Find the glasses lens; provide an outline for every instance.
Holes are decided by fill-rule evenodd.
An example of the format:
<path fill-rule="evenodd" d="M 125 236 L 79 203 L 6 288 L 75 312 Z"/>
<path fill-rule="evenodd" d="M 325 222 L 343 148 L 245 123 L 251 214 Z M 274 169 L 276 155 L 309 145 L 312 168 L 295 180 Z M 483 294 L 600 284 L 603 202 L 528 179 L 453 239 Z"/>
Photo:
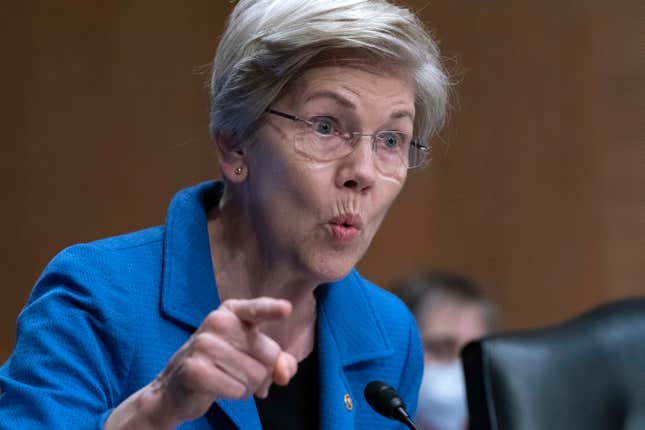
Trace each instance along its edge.
<path fill-rule="evenodd" d="M 375 151 L 379 169 L 384 173 L 391 174 L 403 171 L 407 168 L 407 157 L 409 142 L 410 140 L 406 134 L 398 131 L 384 131 L 374 135 L 374 142 L 376 146 Z"/>
<path fill-rule="evenodd" d="M 386 131 L 376 134 L 373 138 L 376 166 L 385 175 L 399 175 L 403 170 L 419 167 L 425 163 L 425 152 L 421 146 L 412 141 L 411 137 L 404 133 L 396 131 Z M 338 134 L 324 134 L 316 131 L 309 126 L 294 136 L 294 144 L 296 151 L 305 156 L 316 161 L 334 161 L 345 157 L 352 153 L 356 145 L 360 144 L 359 140 L 362 136 L 356 133 L 352 139 Z"/>
<path fill-rule="evenodd" d="M 339 136 L 335 135 L 324 135 L 317 133 L 309 129 L 295 135 L 294 141 L 296 151 L 308 157 L 318 161 L 330 161 L 342 158 L 346 156 L 352 152 L 352 144 Z"/>

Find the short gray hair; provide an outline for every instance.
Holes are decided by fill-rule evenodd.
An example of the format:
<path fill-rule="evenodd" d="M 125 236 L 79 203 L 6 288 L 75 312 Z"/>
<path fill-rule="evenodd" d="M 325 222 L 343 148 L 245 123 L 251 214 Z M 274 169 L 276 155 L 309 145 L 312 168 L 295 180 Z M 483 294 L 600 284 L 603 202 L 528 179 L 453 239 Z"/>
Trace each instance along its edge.
<path fill-rule="evenodd" d="M 401 65 L 411 76 L 415 85 L 415 137 L 421 142 L 427 142 L 443 125 L 447 107 L 449 79 L 443 69 L 437 45 L 418 18 L 409 10 L 384 0 L 240 0 L 232 12 L 214 58 L 210 89 L 211 106 L 210 133 L 214 138 L 226 136 L 234 147 L 241 148 L 258 127 L 265 111 L 278 97 L 283 89 L 315 59 L 331 51 L 348 49 L 364 53 L 365 57 L 384 59 L 395 65 Z"/>

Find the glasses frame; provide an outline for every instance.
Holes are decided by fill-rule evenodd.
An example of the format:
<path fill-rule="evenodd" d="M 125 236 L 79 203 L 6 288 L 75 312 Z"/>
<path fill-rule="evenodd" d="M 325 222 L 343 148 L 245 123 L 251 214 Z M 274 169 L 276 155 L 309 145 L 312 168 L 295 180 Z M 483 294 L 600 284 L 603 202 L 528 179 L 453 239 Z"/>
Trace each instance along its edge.
<path fill-rule="evenodd" d="M 416 141 L 416 139 L 411 139 L 410 146 L 419 149 L 423 155 L 422 162 L 414 166 L 409 166 L 410 158 L 408 155 L 408 163 L 407 170 L 413 170 L 422 167 L 430 151 L 429 147 Z M 266 112 L 296 122 L 301 122 L 313 129 L 314 123 L 308 120 L 301 118 L 296 115 L 283 112 L 272 109 L 267 109 Z M 372 137 L 372 145 L 374 145 L 375 136 L 379 133 L 373 134 L 363 134 L 360 132 L 348 132 L 357 143 L 359 137 L 369 136 Z M 349 140 L 346 136 L 339 134 L 339 137 Z M 390 131 L 391 130 L 384 130 L 378 133 Z"/>

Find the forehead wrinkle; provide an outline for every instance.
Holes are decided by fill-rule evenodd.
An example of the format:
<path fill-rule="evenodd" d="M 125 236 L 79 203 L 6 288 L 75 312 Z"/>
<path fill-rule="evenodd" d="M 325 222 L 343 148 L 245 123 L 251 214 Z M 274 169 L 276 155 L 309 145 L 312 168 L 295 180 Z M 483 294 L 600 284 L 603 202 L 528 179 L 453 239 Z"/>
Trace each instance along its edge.
<path fill-rule="evenodd" d="M 346 91 L 356 96 L 357 97 L 361 97 L 361 93 L 357 90 L 353 89 L 353 88 L 346 85 L 341 85 L 341 88 Z"/>
<path fill-rule="evenodd" d="M 362 111 L 363 103 L 367 107 L 372 106 L 372 97 L 382 97 L 385 95 L 376 88 L 364 88 L 365 81 L 354 82 L 351 86 L 347 81 L 343 82 L 346 75 L 342 73 L 338 74 L 326 73 L 318 74 L 318 70 L 328 67 L 315 67 L 309 69 L 290 84 L 290 96 L 295 97 L 294 104 L 300 107 L 309 102 L 319 99 L 326 99 L 354 112 Z M 400 98 L 400 92 L 396 91 L 390 95 L 389 106 L 392 112 L 383 112 L 389 120 L 396 120 L 407 118 L 414 124 L 415 112 L 415 105 Z M 343 69 L 356 69 L 379 78 L 387 78 L 392 76 L 370 69 L 351 67 L 333 67 L 329 69 L 342 69 L 337 71 L 343 71 Z M 410 83 L 405 74 L 397 74 L 401 81 Z"/>
<path fill-rule="evenodd" d="M 357 110 L 356 105 L 351 101 L 339 94 L 331 90 L 320 90 L 312 93 L 305 98 L 305 103 L 321 98 L 331 99 L 343 107 L 353 110 Z M 390 119 L 396 119 L 409 118 L 413 123 L 414 119 L 414 113 L 406 109 L 399 109 L 390 114 Z M 359 92 L 353 91 L 349 88 L 343 86 L 342 88 L 355 94 L 360 97 Z"/>
<path fill-rule="evenodd" d="M 393 105 L 402 104 L 406 106 L 398 110 L 393 111 L 390 115 L 390 119 L 401 119 L 407 117 L 414 123 L 414 109 L 410 110 L 405 108 L 409 104 L 401 100 L 397 99 L 398 94 L 394 94 L 391 101 Z M 369 96 L 374 94 L 364 94 L 360 91 L 352 88 L 342 84 L 340 88 L 354 95 L 359 98 L 363 97 L 365 95 Z M 373 73 L 374 75 L 379 76 L 384 76 L 376 73 Z M 352 106 L 353 110 L 357 107 Z"/>

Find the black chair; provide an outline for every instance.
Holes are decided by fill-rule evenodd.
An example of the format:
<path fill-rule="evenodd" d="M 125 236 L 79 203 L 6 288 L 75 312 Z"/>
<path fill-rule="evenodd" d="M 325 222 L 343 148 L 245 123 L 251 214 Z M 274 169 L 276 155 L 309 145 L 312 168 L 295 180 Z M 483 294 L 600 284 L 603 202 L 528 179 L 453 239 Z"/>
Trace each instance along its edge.
<path fill-rule="evenodd" d="M 645 430 L 645 299 L 630 299 L 602 306 L 566 323 L 540 330 L 501 334 L 470 343 L 463 350 L 462 357 L 466 381 L 471 430 Z"/>

